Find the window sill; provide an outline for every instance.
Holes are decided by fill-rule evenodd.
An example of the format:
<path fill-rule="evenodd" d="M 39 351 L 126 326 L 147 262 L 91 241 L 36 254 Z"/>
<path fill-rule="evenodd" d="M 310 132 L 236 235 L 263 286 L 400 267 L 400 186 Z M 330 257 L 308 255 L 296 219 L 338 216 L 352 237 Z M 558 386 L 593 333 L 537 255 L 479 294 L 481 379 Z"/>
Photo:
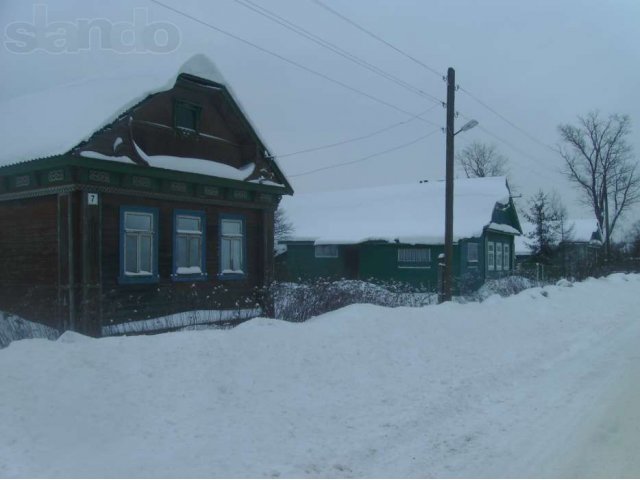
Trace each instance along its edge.
<path fill-rule="evenodd" d="M 170 276 L 172 281 L 177 282 L 205 281 L 208 280 L 208 274 L 206 273 L 184 274 L 180 274 L 174 273 Z"/>
<path fill-rule="evenodd" d="M 156 275 L 120 275 L 118 279 L 118 284 L 151 284 L 159 282 L 159 277 L 156 273 Z"/>
<path fill-rule="evenodd" d="M 431 266 L 400 266 L 399 264 L 398 268 L 401 269 L 425 269 L 423 270 L 431 269 Z"/>
<path fill-rule="evenodd" d="M 219 273 L 217 277 L 218 277 L 219 280 L 242 280 L 246 279 L 247 275 L 247 274 L 243 272 L 244 273 Z"/>

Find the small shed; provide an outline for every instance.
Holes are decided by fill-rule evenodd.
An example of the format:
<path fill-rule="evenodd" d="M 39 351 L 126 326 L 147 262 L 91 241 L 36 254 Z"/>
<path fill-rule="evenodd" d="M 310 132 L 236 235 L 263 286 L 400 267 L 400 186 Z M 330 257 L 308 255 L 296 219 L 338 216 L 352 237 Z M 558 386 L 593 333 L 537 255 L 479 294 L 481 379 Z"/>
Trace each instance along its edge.
<path fill-rule="evenodd" d="M 172 74 L 150 72 L 134 77 L 115 72 L 0 103 L 0 127 L 4 144 L 0 156 L 0 310 L 62 330 L 70 329 L 95 336 L 174 329 L 212 322 L 238 321 L 264 312 L 256 291 L 271 281 L 273 270 L 273 240 L 274 214 L 282 195 L 292 194 L 292 189 L 228 83 L 209 59 L 197 54 Z"/>
<path fill-rule="evenodd" d="M 434 291 L 438 283 L 438 258 L 444 251 L 445 181 L 426 181 L 407 184 L 302 194 L 283 200 L 282 207 L 295 232 L 281 242 L 286 246 L 286 252 L 277 256 L 278 277 L 291 281 L 322 277 L 370 280 L 380 282 L 399 282 Z M 461 179 L 455 181 L 454 218 L 454 279 L 458 290 L 476 288 L 487 279 L 511 274 L 514 262 L 514 237 L 521 233 L 519 220 L 505 177 Z"/>

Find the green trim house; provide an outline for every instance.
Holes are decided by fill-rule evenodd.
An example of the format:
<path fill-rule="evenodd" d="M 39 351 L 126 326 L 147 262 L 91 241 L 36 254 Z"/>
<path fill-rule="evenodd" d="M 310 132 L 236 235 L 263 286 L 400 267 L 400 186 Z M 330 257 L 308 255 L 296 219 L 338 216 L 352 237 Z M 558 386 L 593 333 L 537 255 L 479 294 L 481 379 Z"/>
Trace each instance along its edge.
<path fill-rule="evenodd" d="M 284 246 L 275 260 L 278 279 L 289 281 L 307 280 L 319 277 L 357 279 L 380 282 L 403 282 L 418 288 L 436 291 L 439 279 L 439 259 L 444 251 L 444 216 L 445 182 L 436 181 L 331 192 L 300 194 L 283 200 L 282 208 L 293 226 L 294 232 L 280 242 Z M 488 279 L 509 275 L 514 268 L 514 237 L 521 233 L 520 223 L 505 177 L 456 180 L 454 208 L 454 274 L 457 291 L 475 289 Z"/>
<path fill-rule="evenodd" d="M 282 196 L 291 194 L 293 190 L 232 90 L 213 63 L 203 55 L 195 55 L 176 72 L 119 77 L 114 73 L 18 98 L 0 105 L 0 130 L 4 142 L 0 155 L 0 311 L 62 330 L 70 329 L 94 336 L 161 331 L 215 322 L 232 322 L 263 314 L 268 305 L 257 303 L 256 291 L 270 283 L 273 277 L 273 247 L 274 213 Z"/>

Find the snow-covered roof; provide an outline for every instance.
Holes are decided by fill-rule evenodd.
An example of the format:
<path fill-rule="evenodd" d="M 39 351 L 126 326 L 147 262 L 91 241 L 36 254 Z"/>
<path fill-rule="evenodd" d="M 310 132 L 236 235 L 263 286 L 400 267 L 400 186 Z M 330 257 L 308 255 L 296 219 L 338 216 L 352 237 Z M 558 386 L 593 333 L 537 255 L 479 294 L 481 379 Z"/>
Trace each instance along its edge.
<path fill-rule="evenodd" d="M 66 153 L 81 142 L 90 138 L 94 133 L 115 120 L 123 113 L 143 100 L 149 95 L 172 89 L 179 74 L 190 74 L 225 86 L 227 90 L 267 149 L 261 136 L 235 94 L 214 63 L 205 55 L 197 54 L 184 63 L 177 72 L 167 73 L 166 69 L 139 75 L 124 76 L 120 73 L 106 74 L 22 96 L 0 103 L 0 167 L 44 157 Z M 112 157 L 96 155 L 83 155 L 108 161 L 133 162 L 127 157 Z M 189 172 L 189 162 L 171 162 L 170 169 Z M 224 168 L 213 169 L 217 171 L 224 175 Z M 238 180 L 236 172 L 231 172 L 233 178 Z"/>
<path fill-rule="evenodd" d="M 592 241 L 593 234 L 597 232 L 599 235 L 600 229 L 596 219 L 573 219 L 569 220 L 570 236 L 571 241 L 580 242 L 588 242 Z M 599 240 L 594 240 L 599 243 Z"/>
<path fill-rule="evenodd" d="M 572 242 L 576 242 L 600 244 L 601 240 L 592 238 L 595 232 L 599 234 L 600 229 L 596 219 L 569 219 L 566 223 L 565 231 L 567 232 L 567 241 Z M 514 246 L 516 255 L 528 255 L 532 252 L 526 243 L 531 241 L 526 236 L 535 230 L 534 224 L 527 222 L 523 222 L 521 226 L 523 230 L 523 235 L 517 238 Z"/>
<path fill-rule="evenodd" d="M 293 241 L 312 241 L 318 244 L 355 244 L 367 241 L 383 241 L 413 244 L 440 244 L 444 242 L 445 181 L 430 182 L 374 187 L 339 191 L 299 194 L 282 200 L 282 206 L 295 231 L 287 240 Z M 480 236 L 485 227 L 508 233 L 520 234 L 513 226 L 491 223 L 494 207 L 508 204 L 510 194 L 504 177 L 455 180 L 454 221 L 454 240 Z"/>

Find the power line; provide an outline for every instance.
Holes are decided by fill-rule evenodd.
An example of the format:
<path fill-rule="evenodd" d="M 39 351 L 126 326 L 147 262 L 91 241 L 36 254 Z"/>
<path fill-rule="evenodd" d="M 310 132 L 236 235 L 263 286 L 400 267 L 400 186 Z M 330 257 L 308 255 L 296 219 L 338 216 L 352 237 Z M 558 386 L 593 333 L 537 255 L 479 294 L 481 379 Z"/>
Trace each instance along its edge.
<path fill-rule="evenodd" d="M 301 64 L 284 56 L 272 51 L 234 34 L 179 10 L 157 0 L 150 0 L 151 2 L 161 6 L 175 13 L 232 38 L 265 53 L 297 67 L 305 71 L 367 98 L 411 117 L 415 117 L 416 115 L 404 109 L 349 85 L 339 80 L 333 78 L 323 73 Z M 419 120 L 428 124 L 440 127 L 439 125 L 424 118 L 418 117 Z"/>
<path fill-rule="evenodd" d="M 443 74 L 416 58 L 377 35 L 351 19 L 325 4 L 322 0 L 311 0 L 316 4 L 380 42 L 386 45 L 402 55 L 410 59 L 427 70 L 436 75 L 443 78 Z M 529 138 L 530 140 L 556 153 L 554 148 L 543 142 L 532 135 L 527 131 L 520 127 L 496 110 L 466 89 L 461 87 L 459 89 L 497 116 L 512 127 Z M 518 149 L 487 131 L 485 132 L 492 135 L 518 152 Z"/>
<path fill-rule="evenodd" d="M 515 146 L 511 143 L 495 134 L 480 124 L 477 128 L 493 138 L 506 145 L 513 150 L 537 163 L 542 163 L 540 160 Z M 537 171 L 532 169 L 525 163 L 519 162 L 521 165 L 535 175 L 550 180 L 555 180 L 550 176 Z M 459 115 L 468 120 L 472 120 L 469 117 L 463 114 Z"/>
<path fill-rule="evenodd" d="M 474 95 L 466 89 L 460 86 L 460 90 L 469 96 L 478 103 L 490 111 L 512 127 L 520 132 L 536 143 L 542 146 L 555 152 L 555 149 L 547 144 L 537 139 L 524 129 L 512 122 L 503 115 Z"/>
<path fill-rule="evenodd" d="M 444 75 L 440 72 L 394 45 L 357 23 L 353 20 L 340 13 L 327 5 L 320 0 L 311 0 L 316 4 L 336 16 L 363 32 L 414 62 L 442 79 Z"/>
<path fill-rule="evenodd" d="M 293 175 L 286 175 L 290 178 L 302 176 L 330 169 L 351 165 L 357 163 L 398 150 L 419 142 L 427 138 L 440 130 L 440 128 L 438 128 L 413 140 L 393 147 L 389 149 L 371 154 L 348 162 L 338 163 Z"/>
<path fill-rule="evenodd" d="M 416 94 L 439 104 L 444 104 L 441 100 L 419 88 L 414 86 L 409 83 L 373 64 L 329 41 L 290 21 L 260 5 L 255 3 L 250 0 L 235 0 L 236 3 L 259 14 L 272 21 L 338 55 L 378 75 L 383 77 Z"/>
<path fill-rule="evenodd" d="M 425 114 L 434 109 L 438 105 L 435 105 L 412 118 L 386 126 L 373 132 L 360 136 L 329 144 L 319 146 L 297 151 L 279 155 L 276 156 L 279 159 L 300 154 L 307 153 L 330 148 L 369 138 L 379 134 L 393 129 L 413 121 L 418 117 Z"/>

